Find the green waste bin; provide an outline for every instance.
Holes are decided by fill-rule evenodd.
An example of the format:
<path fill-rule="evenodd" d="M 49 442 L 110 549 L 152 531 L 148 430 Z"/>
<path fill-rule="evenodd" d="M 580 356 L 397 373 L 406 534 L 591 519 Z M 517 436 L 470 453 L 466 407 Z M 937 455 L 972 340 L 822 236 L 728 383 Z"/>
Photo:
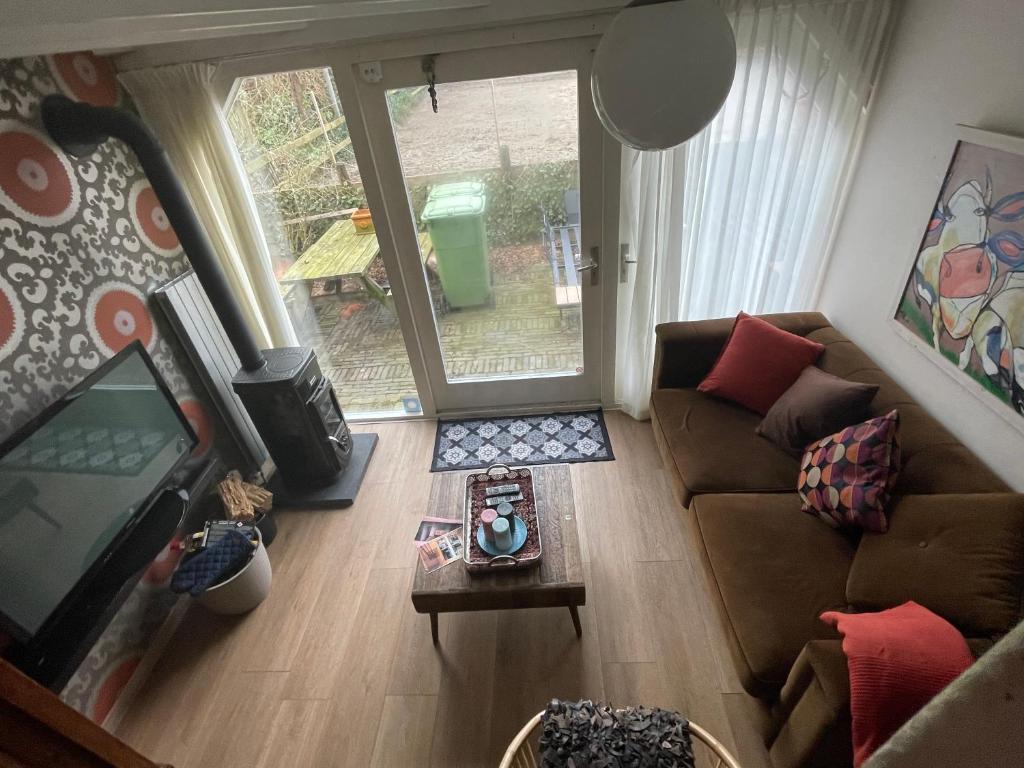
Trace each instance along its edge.
<path fill-rule="evenodd" d="M 482 185 L 470 181 L 436 186 L 431 192 L 421 214 L 421 221 L 427 226 L 436 258 L 439 277 L 448 304 L 454 308 L 478 306 L 489 301 L 491 294 L 491 279 L 485 221 L 486 199 Z"/>

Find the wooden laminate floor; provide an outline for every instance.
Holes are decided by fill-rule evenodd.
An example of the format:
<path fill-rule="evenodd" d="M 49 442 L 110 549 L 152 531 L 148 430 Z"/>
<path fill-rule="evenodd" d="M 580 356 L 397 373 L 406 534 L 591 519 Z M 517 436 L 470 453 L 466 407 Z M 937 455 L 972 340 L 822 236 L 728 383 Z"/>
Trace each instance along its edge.
<path fill-rule="evenodd" d="M 735 680 L 699 574 L 691 562 L 684 523 L 663 472 L 649 424 L 609 412 L 607 420 L 617 461 L 573 465 L 571 470 L 587 585 L 587 605 L 579 610 L 585 635 L 578 641 L 565 608 L 441 615 L 439 648 L 431 644 L 428 616 L 414 613 L 409 594 L 416 559 L 411 540 L 421 517 L 428 513 L 429 465 L 435 426 L 433 422 L 402 422 L 359 427 L 380 434 L 380 443 L 355 506 L 345 510 L 279 512 L 279 536 L 269 550 L 274 570 L 272 594 L 255 612 L 240 618 L 219 617 L 190 606 L 168 647 L 124 711 L 115 732 L 148 757 L 181 768 L 269 768 L 299 766 L 496 766 L 505 747 L 522 723 L 554 697 L 585 698 L 676 709 L 715 733 L 747 768 L 763 768 L 768 762 L 751 720 L 752 705 Z"/>

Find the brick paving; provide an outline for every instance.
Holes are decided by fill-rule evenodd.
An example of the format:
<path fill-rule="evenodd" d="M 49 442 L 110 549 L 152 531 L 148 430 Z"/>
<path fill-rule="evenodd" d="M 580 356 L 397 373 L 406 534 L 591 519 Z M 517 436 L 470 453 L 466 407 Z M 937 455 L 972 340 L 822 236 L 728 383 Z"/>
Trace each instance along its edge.
<path fill-rule="evenodd" d="M 514 376 L 577 371 L 582 365 L 582 345 L 578 309 L 560 312 L 554 304 L 551 270 L 539 246 L 522 262 L 494 271 L 494 306 L 450 310 L 439 317 L 446 371 L 449 379 Z M 402 396 L 416 396 L 416 390 L 397 319 L 389 308 L 367 297 L 326 295 L 313 299 L 316 321 L 303 340 L 315 346 L 323 368 L 334 384 L 346 413 L 402 411 Z"/>

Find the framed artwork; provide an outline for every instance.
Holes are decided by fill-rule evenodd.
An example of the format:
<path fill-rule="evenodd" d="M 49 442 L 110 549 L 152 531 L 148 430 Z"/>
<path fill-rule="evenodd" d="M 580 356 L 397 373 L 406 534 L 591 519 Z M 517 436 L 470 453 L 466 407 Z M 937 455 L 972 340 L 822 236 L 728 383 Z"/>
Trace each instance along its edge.
<path fill-rule="evenodd" d="M 1017 427 L 1024 430 L 1024 139 L 959 126 L 959 138 L 917 251 L 912 267 L 897 300 L 892 321 L 902 335 Z"/>

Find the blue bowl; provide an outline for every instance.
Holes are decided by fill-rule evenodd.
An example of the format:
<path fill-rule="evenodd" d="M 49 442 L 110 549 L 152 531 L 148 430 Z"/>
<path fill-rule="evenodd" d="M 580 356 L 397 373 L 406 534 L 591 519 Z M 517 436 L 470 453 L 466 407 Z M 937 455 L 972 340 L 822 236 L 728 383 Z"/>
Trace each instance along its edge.
<path fill-rule="evenodd" d="M 476 538 L 479 545 L 485 552 L 493 556 L 510 555 L 522 548 L 526 541 L 527 535 L 527 527 L 524 521 L 517 516 L 514 519 L 514 529 L 512 533 L 512 545 L 507 549 L 501 549 L 486 540 L 484 533 L 484 528 L 482 524 L 478 525 Z"/>

